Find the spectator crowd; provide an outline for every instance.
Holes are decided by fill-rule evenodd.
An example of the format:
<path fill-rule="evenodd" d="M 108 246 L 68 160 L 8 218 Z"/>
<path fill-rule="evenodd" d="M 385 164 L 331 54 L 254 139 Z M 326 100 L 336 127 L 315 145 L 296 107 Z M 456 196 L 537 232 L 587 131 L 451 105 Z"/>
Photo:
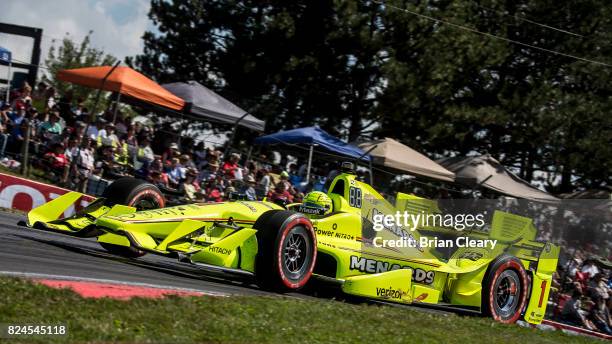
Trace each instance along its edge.
<path fill-rule="evenodd" d="M 248 161 L 235 152 L 224 157 L 219 148 L 205 147 L 204 142 L 195 142 L 189 138 L 182 137 L 169 123 L 159 124 L 131 120 L 122 113 L 111 108 L 95 116 L 91 116 L 82 99 L 73 99 L 71 92 L 59 96 L 54 88 L 40 82 L 34 91 L 27 83 L 20 89 L 11 93 L 10 102 L 4 103 L 0 110 L 0 163 L 6 166 L 16 166 L 22 160 L 26 143 L 30 165 L 43 171 L 45 178 L 61 186 L 98 196 L 111 181 L 124 176 L 132 176 L 147 180 L 160 188 L 171 202 L 180 203 L 186 201 L 209 202 L 220 202 L 234 196 L 252 200 L 266 198 L 280 202 L 299 202 L 305 193 L 311 190 L 323 190 L 325 178 L 315 178 L 311 181 L 304 181 L 305 164 L 271 164 L 264 154 Z"/>
<path fill-rule="evenodd" d="M 574 248 L 565 250 L 562 258 L 559 263 L 559 267 L 553 278 L 553 295 L 551 299 L 554 307 L 549 307 L 554 320 L 595 331 L 602 332 L 612 336 L 612 319 L 609 314 L 612 306 L 612 282 L 609 277 L 610 271 L 609 262 L 591 255 L 592 249 Z"/>

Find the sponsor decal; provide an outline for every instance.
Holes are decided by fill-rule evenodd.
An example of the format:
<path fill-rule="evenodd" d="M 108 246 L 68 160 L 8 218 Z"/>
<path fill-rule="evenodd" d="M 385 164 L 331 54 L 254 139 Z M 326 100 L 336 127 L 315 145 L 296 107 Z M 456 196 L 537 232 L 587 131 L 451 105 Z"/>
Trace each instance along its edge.
<path fill-rule="evenodd" d="M 369 273 L 380 273 L 400 269 L 407 269 L 412 270 L 412 279 L 414 282 L 426 284 L 432 284 L 435 277 L 435 271 L 426 271 L 419 268 L 415 268 L 408 266 L 401 266 L 398 264 L 392 264 L 388 262 L 371 259 L 355 256 L 350 256 L 350 264 L 349 269 Z"/>
<path fill-rule="evenodd" d="M 250 204 L 245 202 L 240 201 L 236 202 L 238 203 L 245 206 L 250 209 L 253 213 L 257 212 L 257 209 Z"/>
<path fill-rule="evenodd" d="M 413 301 L 416 302 L 420 302 L 428 297 L 428 293 L 423 293 L 421 294 L 415 298 L 414 299 Z"/>
<path fill-rule="evenodd" d="M 387 288 L 378 288 L 377 286 L 376 290 L 376 294 L 378 297 L 385 298 L 396 299 L 401 300 L 403 295 L 404 295 L 408 294 L 400 289 L 395 289 L 391 287 Z"/>
<path fill-rule="evenodd" d="M 220 247 L 211 246 L 207 249 L 211 252 L 226 255 L 230 255 L 232 252 L 232 250 Z"/>
<path fill-rule="evenodd" d="M 0 173 L 0 207 L 12 209 L 16 209 L 27 212 L 52 200 L 70 191 L 70 190 L 47 184 L 29 180 L 22 178 Z M 78 201 L 64 212 L 64 216 L 69 216 L 74 214 L 74 212 L 82 209 L 95 199 L 93 196 L 85 195 Z"/>
<path fill-rule="evenodd" d="M 310 207 L 302 204 L 297 207 L 297 211 L 305 214 L 314 215 L 324 215 L 324 214 L 326 210 L 322 208 L 320 208 Z"/>
<path fill-rule="evenodd" d="M 355 240 L 355 237 L 352 235 L 331 230 L 325 230 L 314 227 L 314 230 L 317 236 L 323 236 L 339 238 L 340 239 Z"/>

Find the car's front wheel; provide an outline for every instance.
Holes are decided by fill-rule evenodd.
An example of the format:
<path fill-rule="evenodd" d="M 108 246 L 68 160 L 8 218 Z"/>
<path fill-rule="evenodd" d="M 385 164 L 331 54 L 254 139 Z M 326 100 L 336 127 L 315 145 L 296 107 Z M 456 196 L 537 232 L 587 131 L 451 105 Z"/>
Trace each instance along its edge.
<path fill-rule="evenodd" d="M 125 177 L 117 180 L 110 184 L 101 196 L 106 199 L 104 205 L 111 206 L 118 204 L 134 207 L 139 211 L 143 210 L 163 208 L 165 205 L 165 199 L 159 189 L 155 186 L 143 180 L 130 177 Z M 101 246 L 110 253 L 124 257 L 133 258 L 144 256 L 146 252 L 131 246 L 125 246 L 100 242 Z"/>
<path fill-rule="evenodd" d="M 310 220 L 300 213 L 286 210 L 271 210 L 261 215 L 252 228 L 257 229 L 256 237 L 258 242 L 258 252 L 256 257 L 255 272 L 257 284 L 264 288 L 282 292 L 298 290 L 305 286 L 312 274 L 316 261 L 317 246 L 315 233 Z"/>
<path fill-rule="evenodd" d="M 482 303 L 482 310 L 484 314 L 502 323 L 514 323 L 519 319 L 526 303 L 528 286 L 528 279 L 526 271 L 519 260 L 515 257 L 508 255 L 502 255 L 494 260 L 489 266 L 483 280 Z"/>

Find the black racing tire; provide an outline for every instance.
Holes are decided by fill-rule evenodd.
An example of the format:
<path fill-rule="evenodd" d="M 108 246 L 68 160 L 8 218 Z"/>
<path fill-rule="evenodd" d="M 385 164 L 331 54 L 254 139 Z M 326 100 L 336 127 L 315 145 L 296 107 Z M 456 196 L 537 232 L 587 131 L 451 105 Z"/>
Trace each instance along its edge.
<path fill-rule="evenodd" d="M 261 215 L 252 227 L 257 230 L 256 235 L 258 246 L 258 251 L 255 263 L 255 278 L 258 285 L 264 289 L 280 292 L 296 291 L 304 287 L 310 279 L 316 262 L 317 246 L 315 231 L 309 219 L 302 214 L 287 210 L 271 210 Z"/>
<path fill-rule="evenodd" d="M 136 258 L 144 256 L 147 253 L 134 247 L 129 246 L 124 246 L 106 243 L 100 242 L 99 244 L 107 251 L 112 254 L 123 257 L 130 258 Z"/>
<path fill-rule="evenodd" d="M 481 309 L 483 314 L 491 317 L 495 320 L 502 323 L 513 323 L 519 320 L 526 305 L 529 279 L 525 270 L 519 259 L 507 254 L 503 254 L 496 258 L 489 266 L 483 280 L 482 299 Z"/>
<path fill-rule="evenodd" d="M 124 177 L 115 181 L 108 186 L 102 195 L 106 199 L 105 204 L 111 206 L 118 204 L 135 207 L 138 210 L 143 210 L 163 208 L 166 202 L 164 197 L 160 190 L 155 186 L 143 180 L 130 177 Z"/>

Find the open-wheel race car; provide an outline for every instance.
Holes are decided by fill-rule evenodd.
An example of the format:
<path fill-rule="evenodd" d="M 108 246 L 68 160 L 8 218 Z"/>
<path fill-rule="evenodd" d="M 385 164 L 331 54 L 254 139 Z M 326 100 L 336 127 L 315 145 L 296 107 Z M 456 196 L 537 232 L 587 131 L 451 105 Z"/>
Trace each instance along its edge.
<path fill-rule="evenodd" d="M 553 244 L 535 241 L 536 231 L 531 219 L 498 211 L 494 214 L 488 231 L 471 231 L 471 238 L 497 241 L 495 247 L 458 247 L 442 252 L 434 247 L 381 247 L 377 244 L 384 238 L 398 238 L 417 243 L 426 235 L 462 236 L 462 232 L 450 231 L 446 228 L 418 228 L 412 232 L 391 225 L 375 231 L 373 224 L 375 214 L 424 209 L 418 197 L 398 193 L 396 204 L 391 204 L 369 185 L 358 180 L 353 172 L 347 169 L 333 180 L 327 193 L 312 192 L 299 204 L 280 205 L 266 201 L 234 201 L 219 203 L 186 204 L 166 208 L 163 196 L 155 186 L 138 179 L 122 178 L 111 184 L 102 196 L 71 216 L 60 218 L 65 211 L 84 195 L 76 192 L 70 192 L 29 212 L 25 226 L 79 237 L 95 237 L 102 247 L 112 253 L 129 257 L 137 257 L 150 253 L 176 258 L 181 262 L 199 265 L 202 269 L 251 278 L 262 288 L 282 292 L 299 290 L 314 278 L 339 285 L 343 293 L 366 298 L 391 302 L 451 305 L 477 310 L 501 322 L 510 323 L 523 318 L 529 323 L 539 324 L 544 317 L 553 273 L 556 269 L 559 248 Z"/>

